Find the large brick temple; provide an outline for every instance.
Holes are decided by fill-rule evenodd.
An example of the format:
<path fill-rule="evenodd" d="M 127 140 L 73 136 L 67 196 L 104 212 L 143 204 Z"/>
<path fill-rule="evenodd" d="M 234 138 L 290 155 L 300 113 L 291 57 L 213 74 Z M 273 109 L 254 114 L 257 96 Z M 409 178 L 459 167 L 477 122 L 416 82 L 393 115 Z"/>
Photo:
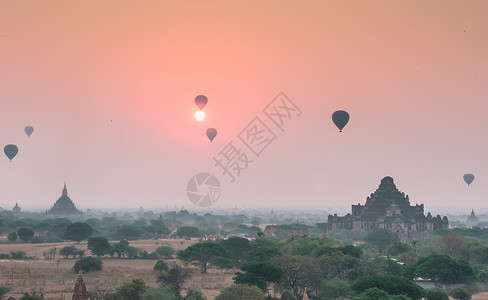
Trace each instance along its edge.
<path fill-rule="evenodd" d="M 430 212 L 425 217 L 423 204 L 412 206 L 409 201 L 409 197 L 395 187 L 393 178 L 386 177 L 382 179 L 378 189 L 367 198 L 365 205 L 358 204 L 352 206 L 352 214 L 348 213 L 346 216 L 340 217 L 336 214 L 328 216 L 327 230 L 332 231 L 340 229 L 363 229 L 369 232 L 379 229 L 388 229 L 396 233 L 398 238 L 402 242 L 406 242 L 428 238 L 435 231 L 449 227 L 448 219 L 439 215 L 433 218 Z"/>

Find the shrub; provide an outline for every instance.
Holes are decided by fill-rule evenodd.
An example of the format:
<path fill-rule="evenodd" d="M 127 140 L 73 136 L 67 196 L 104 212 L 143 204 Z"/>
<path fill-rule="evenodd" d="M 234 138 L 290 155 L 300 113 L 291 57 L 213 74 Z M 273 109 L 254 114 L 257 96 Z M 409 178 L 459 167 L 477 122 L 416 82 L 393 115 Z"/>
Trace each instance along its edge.
<path fill-rule="evenodd" d="M 161 246 L 156 249 L 156 253 L 161 256 L 165 258 L 172 258 L 175 253 L 175 251 L 172 247 L 168 246 Z"/>
<path fill-rule="evenodd" d="M 197 290 L 193 290 L 192 289 L 188 290 L 186 297 L 183 299 L 188 300 L 205 300 L 205 298 L 202 292 Z"/>
<path fill-rule="evenodd" d="M 97 258 L 90 256 L 84 258 L 77 261 L 76 262 L 73 267 L 73 272 L 78 273 L 80 269 L 80 263 L 83 272 L 98 271 L 102 270 L 102 266 L 103 264 L 101 260 Z"/>
<path fill-rule="evenodd" d="M 168 264 L 161 259 L 159 259 L 154 266 L 153 270 L 156 271 L 160 271 L 158 272 L 164 271 L 168 271 L 169 269 Z"/>
<path fill-rule="evenodd" d="M 470 300 L 472 295 L 470 291 L 464 288 L 462 288 L 458 287 L 458 288 L 453 289 L 449 294 L 451 297 L 457 300 Z"/>
<path fill-rule="evenodd" d="M 425 289 L 424 292 L 424 298 L 427 300 L 448 300 L 449 298 L 449 296 L 447 292 L 442 289 L 438 287 L 433 287 L 435 288 Z"/>
<path fill-rule="evenodd" d="M 11 241 L 16 241 L 18 237 L 16 232 L 12 232 L 8 234 L 8 240 Z"/>

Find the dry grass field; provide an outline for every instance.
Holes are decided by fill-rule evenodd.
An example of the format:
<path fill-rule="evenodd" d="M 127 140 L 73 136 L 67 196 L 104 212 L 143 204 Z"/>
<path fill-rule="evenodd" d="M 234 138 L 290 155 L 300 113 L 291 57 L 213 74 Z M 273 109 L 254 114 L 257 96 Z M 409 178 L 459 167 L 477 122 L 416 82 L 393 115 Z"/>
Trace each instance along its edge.
<path fill-rule="evenodd" d="M 55 246 L 58 250 L 69 244 L 84 250 L 89 254 L 86 241 L 79 244 L 70 242 L 68 243 L 24 244 L 0 244 L 0 253 L 10 253 L 10 251 L 25 251 L 26 255 L 35 258 L 30 260 L 0 260 L 0 286 L 5 286 L 12 289 L 8 296 L 19 297 L 25 292 L 45 293 L 46 299 L 69 299 L 78 275 L 72 272 L 72 268 L 76 259 L 65 259 L 58 254 L 54 260 L 45 260 L 42 253 Z M 156 273 L 152 270 L 156 260 L 103 258 L 103 270 L 99 272 L 90 272 L 85 274 L 84 278 L 88 291 L 101 293 L 114 292 L 115 288 L 125 282 L 135 278 L 143 278 L 150 286 L 157 287 Z M 184 289 L 194 289 L 201 290 L 208 299 L 212 299 L 218 294 L 220 290 L 232 284 L 232 277 L 237 270 L 224 270 L 223 274 L 216 270 L 210 269 L 208 274 L 202 274 L 195 268 L 192 273 L 192 278 L 185 284 Z M 129 245 L 145 250 L 150 253 L 155 251 L 158 246 L 168 245 L 177 250 L 181 250 L 198 241 L 196 240 L 153 240 L 131 241 Z M 179 263 L 176 259 L 166 260 L 169 263 Z"/>
<path fill-rule="evenodd" d="M 89 253 L 86 242 L 78 243 L 67 243 L 25 244 L 12 244 L 0 243 L 0 253 L 10 253 L 10 251 L 25 251 L 27 256 L 36 258 L 29 260 L 0 260 L 0 286 L 6 286 L 13 290 L 7 295 L 18 298 L 25 292 L 31 292 L 44 293 L 46 298 L 56 300 L 70 298 L 78 275 L 72 272 L 72 268 L 76 259 L 65 259 L 58 254 L 54 260 L 45 260 L 42 253 L 55 246 L 58 250 L 65 246 L 72 245 Z M 157 287 L 158 285 L 153 268 L 156 260 L 131 259 L 119 259 L 103 258 L 103 270 L 99 272 L 90 272 L 85 274 L 84 278 L 88 291 L 101 293 L 114 292 L 116 287 L 135 278 L 143 278 L 149 286 Z M 220 290 L 232 284 L 232 278 L 237 270 L 226 270 L 221 274 L 218 270 L 210 269 L 207 274 L 202 274 L 195 268 L 192 273 L 192 277 L 184 286 L 184 290 L 193 289 L 202 291 L 209 300 L 213 299 L 219 294 Z M 183 250 L 198 240 L 151 240 L 131 241 L 130 245 L 145 250 L 150 253 L 155 251 L 158 246 L 168 245 L 177 250 Z M 473 295 L 472 300 L 488 300 L 488 293 L 480 293 Z M 177 259 L 164 260 L 170 263 L 179 263 Z"/>

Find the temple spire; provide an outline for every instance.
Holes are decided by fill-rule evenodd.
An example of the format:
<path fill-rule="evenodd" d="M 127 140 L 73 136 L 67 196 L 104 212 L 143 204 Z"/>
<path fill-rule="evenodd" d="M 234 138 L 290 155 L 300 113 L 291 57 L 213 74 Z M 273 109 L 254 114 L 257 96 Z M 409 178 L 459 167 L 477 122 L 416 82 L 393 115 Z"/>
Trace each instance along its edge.
<path fill-rule="evenodd" d="M 65 181 L 64 186 L 62 193 L 63 196 L 67 196 L 67 192 L 66 183 Z"/>

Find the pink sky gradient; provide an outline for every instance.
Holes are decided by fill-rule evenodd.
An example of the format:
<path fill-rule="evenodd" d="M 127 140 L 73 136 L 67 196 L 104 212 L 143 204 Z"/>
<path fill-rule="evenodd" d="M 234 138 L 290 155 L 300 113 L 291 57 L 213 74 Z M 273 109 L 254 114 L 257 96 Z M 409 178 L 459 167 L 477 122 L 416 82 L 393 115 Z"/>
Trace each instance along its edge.
<path fill-rule="evenodd" d="M 392 176 L 400 190 L 409 195 L 412 204 L 424 203 L 427 211 L 469 213 L 472 209 L 487 213 L 488 187 L 488 1 L 437 1 L 183 1 L 1 1 L 0 6 L 0 140 L 1 146 L 12 143 L 19 145 L 19 154 L 11 164 L 5 156 L 0 161 L 0 207 L 11 209 L 17 201 L 23 209 L 47 209 L 59 198 L 65 180 L 72 199 L 79 208 L 160 207 L 178 205 L 192 206 L 185 194 L 186 183 L 195 173 L 210 172 L 218 176 L 222 186 L 222 197 L 215 206 L 242 206 L 318 208 L 343 207 L 348 210 L 351 204 L 362 203 L 378 186 L 383 176 Z M 212 158 L 248 124 L 281 90 L 301 109 L 302 113 L 233 184 L 214 167 Z M 342 134 L 331 122 L 331 114 L 338 109 L 348 110 L 352 118 Z M 196 122 L 192 116 L 197 109 L 193 101 L 198 94 L 207 95 L 206 121 Z M 217 127 L 218 135 L 211 145 L 205 135 L 207 127 Z M 462 180 L 463 173 L 472 173 L 477 177 L 469 188 Z M 36 128 L 29 139 L 22 130 L 28 124 Z"/>

